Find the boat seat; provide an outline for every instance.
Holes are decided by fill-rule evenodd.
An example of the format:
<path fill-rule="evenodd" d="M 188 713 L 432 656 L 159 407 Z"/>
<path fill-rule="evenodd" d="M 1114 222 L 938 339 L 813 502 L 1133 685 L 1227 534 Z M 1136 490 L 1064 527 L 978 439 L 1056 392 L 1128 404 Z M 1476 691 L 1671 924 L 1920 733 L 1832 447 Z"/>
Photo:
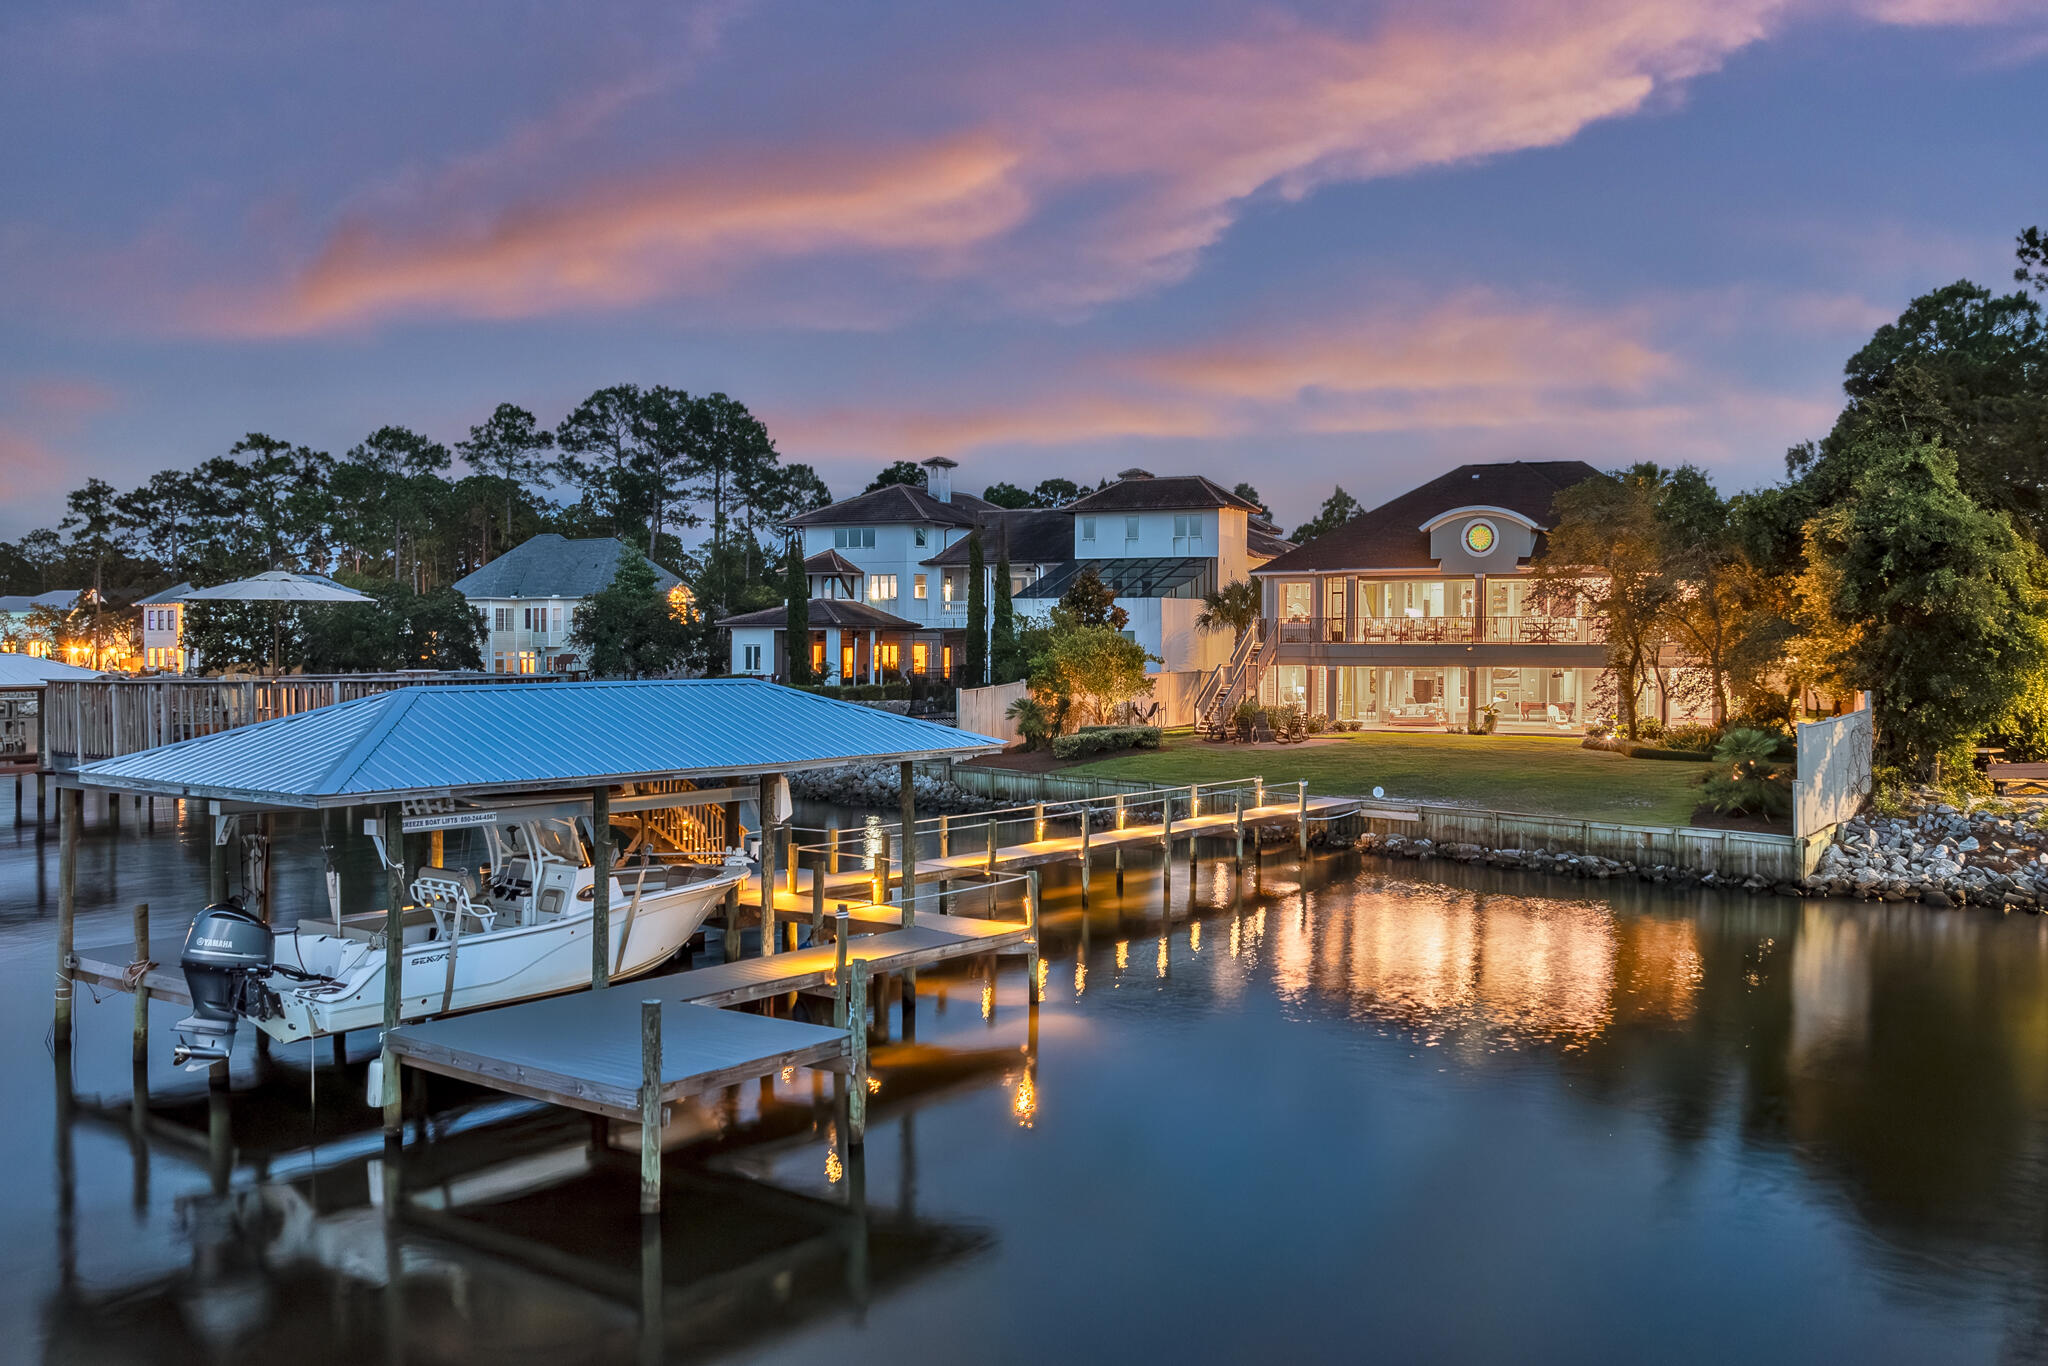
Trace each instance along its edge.
<path fill-rule="evenodd" d="M 417 903 L 427 908 L 433 915 L 438 938 L 445 940 L 453 937 L 459 931 L 489 933 L 494 927 L 497 910 L 486 903 L 480 906 L 475 900 L 479 890 L 474 876 L 467 870 L 427 866 L 422 868 L 412 884 L 412 893 Z"/>

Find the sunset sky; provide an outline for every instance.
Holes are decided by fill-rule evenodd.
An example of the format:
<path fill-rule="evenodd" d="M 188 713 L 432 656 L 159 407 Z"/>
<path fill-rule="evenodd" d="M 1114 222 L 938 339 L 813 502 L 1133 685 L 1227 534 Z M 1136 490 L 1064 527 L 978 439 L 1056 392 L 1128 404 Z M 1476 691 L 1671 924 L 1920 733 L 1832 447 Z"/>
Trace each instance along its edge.
<path fill-rule="evenodd" d="M 892 458 L 957 457 L 962 488 L 1062 474 L 1086 482 L 1130 464 L 1253 482 L 1290 526 L 1339 483 L 1371 503 L 1466 459 L 1694 460 L 1732 489 L 1775 478 L 1786 445 L 1827 430 L 1844 358 L 1912 295 L 1962 276 L 2009 288 L 2014 232 L 2048 218 L 2048 4 L 2040 0 L 1721 0 L 1458 0 L 1388 5 L 816 3 L 124 3 L 12 0 L 0 21 L 0 536 L 55 521 L 64 491 L 96 473 L 125 488 L 162 466 L 191 466 L 254 429 L 337 453 L 388 422 L 453 442 L 504 400 L 553 422 L 593 387 L 624 380 L 732 393 L 764 416 L 785 457 L 812 461 L 843 496 Z"/>

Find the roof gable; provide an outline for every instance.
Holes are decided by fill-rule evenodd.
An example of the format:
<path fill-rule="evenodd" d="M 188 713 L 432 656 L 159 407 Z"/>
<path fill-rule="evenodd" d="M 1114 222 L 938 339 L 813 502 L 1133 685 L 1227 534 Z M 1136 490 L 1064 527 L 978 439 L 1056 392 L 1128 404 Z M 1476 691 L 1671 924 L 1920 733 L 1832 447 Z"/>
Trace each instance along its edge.
<path fill-rule="evenodd" d="M 1560 491 L 1600 474 L 1596 468 L 1581 460 L 1466 464 L 1348 520 L 1342 525 L 1256 568 L 1261 575 L 1360 569 L 1428 568 L 1434 564 L 1427 527 L 1453 509 L 1481 506 L 1510 510 L 1538 528 L 1552 525 L 1551 503 Z M 1538 536 L 1536 553 L 1541 554 L 1543 540 Z"/>
<path fill-rule="evenodd" d="M 1223 488 L 1203 475 L 1152 476 L 1140 473 L 1133 477 L 1121 478 L 1108 486 L 1070 502 L 1064 509 L 1067 513 L 1084 513 L 1231 508 L 1257 513 L 1257 505 Z"/>

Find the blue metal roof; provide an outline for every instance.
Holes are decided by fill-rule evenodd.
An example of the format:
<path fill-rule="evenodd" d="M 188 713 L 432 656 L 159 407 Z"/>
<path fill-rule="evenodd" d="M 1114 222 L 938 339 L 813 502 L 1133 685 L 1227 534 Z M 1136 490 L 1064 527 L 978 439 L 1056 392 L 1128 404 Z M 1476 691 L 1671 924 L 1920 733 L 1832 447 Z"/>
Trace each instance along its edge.
<path fill-rule="evenodd" d="M 83 766 L 75 774 L 85 786 L 289 806 L 332 806 L 393 800 L 410 795 L 563 788 L 673 776 L 776 773 L 850 762 L 969 756 L 1001 747 L 998 739 L 751 679 L 485 685 L 404 688 Z"/>

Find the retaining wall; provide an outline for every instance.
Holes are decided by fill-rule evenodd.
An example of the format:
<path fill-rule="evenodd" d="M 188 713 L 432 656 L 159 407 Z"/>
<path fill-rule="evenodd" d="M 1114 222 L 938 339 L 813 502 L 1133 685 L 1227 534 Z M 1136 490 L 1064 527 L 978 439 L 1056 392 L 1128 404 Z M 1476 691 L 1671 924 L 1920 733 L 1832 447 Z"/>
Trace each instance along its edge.
<path fill-rule="evenodd" d="M 1474 844 L 1485 848 L 1589 854 L 1630 863 L 1684 868 L 1730 878 L 1760 877 L 1772 882 L 1797 882 L 1813 870 L 1830 839 L 1827 831 L 1804 837 L 1720 829 L 1634 825 L 1424 803 L 1363 800 L 1361 811 L 1331 832 L 1394 834 L 1446 844 Z M 1007 804 L 1067 801 L 1154 790 L 1158 784 L 1078 775 L 1029 773 L 988 767 L 940 764 L 931 766 L 971 793 Z M 1280 779 L 1268 784 L 1269 792 L 1287 792 L 1292 785 Z"/>

